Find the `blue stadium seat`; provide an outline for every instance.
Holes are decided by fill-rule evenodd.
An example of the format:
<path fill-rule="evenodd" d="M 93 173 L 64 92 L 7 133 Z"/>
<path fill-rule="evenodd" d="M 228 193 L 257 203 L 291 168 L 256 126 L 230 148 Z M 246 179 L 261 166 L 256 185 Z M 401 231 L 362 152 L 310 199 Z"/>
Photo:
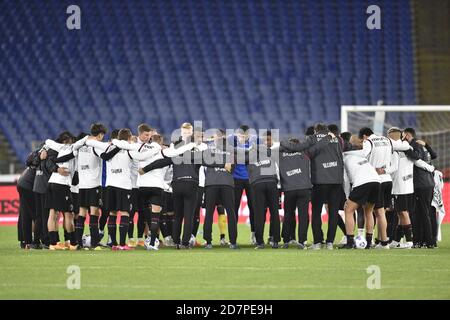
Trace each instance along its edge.
<path fill-rule="evenodd" d="M 379 98 L 387 104 L 415 104 L 413 65 L 413 51 L 410 16 L 404 13 L 410 5 L 409 0 L 377 1 L 383 8 L 384 29 L 374 31 L 366 30 L 364 13 L 370 1 L 322 0 L 245 1 L 171 0 L 134 1 L 80 0 L 76 2 L 82 9 L 82 31 L 66 30 L 59 1 L 32 2 L 17 0 L 0 3 L 2 39 L 0 50 L 0 128 L 13 147 L 19 158 L 24 160 L 31 146 L 31 141 L 54 137 L 62 130 L 87 131 L 91 122 L 102 121 L 110 128 L 131 127 L 134 131 L 139 123 L 146 122 L 168 135 L 184 121 L 202 120 L 204 128 L 215 127 L 234 128 L 244 123 L 254 126 L 280 128 L 283 135 L 302 135 L 306 126 L 316 121 L 338 122 L 341 104 L 375 104 Z M 404 115 L 405 123 L 415 123 L 414 115 Z"/>

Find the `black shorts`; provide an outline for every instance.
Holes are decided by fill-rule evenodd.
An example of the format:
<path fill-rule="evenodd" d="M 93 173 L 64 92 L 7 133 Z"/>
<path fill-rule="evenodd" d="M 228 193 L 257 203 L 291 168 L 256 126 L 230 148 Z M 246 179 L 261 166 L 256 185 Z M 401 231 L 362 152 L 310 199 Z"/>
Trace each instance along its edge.
<path fill-rule="evenodd" d="M 99 208 L 102 204 L 102 194 L 101 187 L 94 187 L 96 188 L 84 189 L 79 189 L 79 203 L 80 207 L 86 208 L 95 207 Z"/>
<path fill-rule="evenodd" d="M 173 203 L 173 194 L 170 192 L 163 192 L 162 197 L 163 204 L 162 207 L 162 212 L 165 213 L 170 212 L 174 212 Z"/>
<path fill-rule="evenodd" d="M 348 198 L 350 200 L 362 206 L 366 204 L 366 203 L 370 203 L 375 204 L 379 196 L 380 187 L 380 183 L 376 182 L 370 182 L 357 187 L 352 189 Z"/>
<path fill-rule="evenodd" d="M 109 211 L 119 211 L 131 213 L 133 209 L 131 201 L 131 190 L 119 188 L 118 187 L 108 186 L 106 193 L 106 206 Z"/>
<path fill-rule="evenodd" d="M 72 195 L 69 186 L 53 183 L 49 183 L 45 199 L 45 205 L 46 209 L 53 209 L 57 211 L 64 212 L 72 212 L 73 210 Z"/>
<path fill-rule="evenodd" d="M 162 188 L 150 187 L 142 187 L 140 188 L 139 189 L 139 195 L 141 202 L 142 206 L 146 208 L 150 207 L 152 205 L 162 206 L 163 202 L 162 201 L 162 196 L 163 190 Z"/>
<path fill-rule="evenodd" d="M 133 208 L 134 212 L 138 211 L 141 206 L 140 205 L 139 189 L 137 188 L 133 188 L 131 192 L 131 201 Z"/>
<path fill-rule="evenodd" d="M 394 211 L 397 213 L 404 211 L 406 211 L 411 212 L 414 208 L 414 195 L 413 193 L 411 194 L 394 195 L 392 196 Z"/>
<path fill-rule="evenodd" d="M 384 208 L 388 208 L 391 206 L 392 190 L 392 183 L 390 180 L 389 182 L 385 182 L 381 183 L 380 190 L 377 201 L 375 204 L 375 209 Z"/>
<path fill-rule="evenodd" d="M 79 204 L 79 193 L 76 193 L 72 192 L 71 195 L 72 195 L 73 211 L 71 211 L 75 214 L 79 214 L 80 205 Z"/>
<path fill-rule="evenodd" d="M 107 212 L 109 211 L 106 204 L 106 198 L 107 188 L 102 186 L 101 189 L 101 197 L 102 201 L 101 202 L 101 206 L 102 214 L 104 213 L 102 212 Z"/>

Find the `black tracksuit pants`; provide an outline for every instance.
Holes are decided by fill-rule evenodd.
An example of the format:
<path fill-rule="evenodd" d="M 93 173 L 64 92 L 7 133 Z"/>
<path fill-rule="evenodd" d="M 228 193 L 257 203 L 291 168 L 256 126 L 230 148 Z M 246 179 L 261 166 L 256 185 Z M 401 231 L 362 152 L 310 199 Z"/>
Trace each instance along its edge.
<path fill-rule="evenodd" d="M 430 220 L 431 224 L 432 236 L 433 244 L 435 245 L 437 244 L 438 226 L 438 219 L 437 212 L 435 207 L 431 206 L 430 209 Z"/>
<path fill-rule="evenodd" d="M 206 211 L 205 216 L 203 237 L 207 243 L 212 243 L 212 232 L 213 216 L 215 207 L 221 204 L 226 209 L 227 213 L 228 227 L 229 238 L 231 244 L 236 244 L 237 232 L 237 223 L 236 216 L 234 210 L 235 203 L 234 200 L 234 192 L 233 187 L 224 185 L 222 186 L 216 185 L 218 186 L 209 186 L 205 187 L 205 205 Z"/>
<path fill-rule="evenodd" d="M 328 229 L 326 242 L 334 242 L 336 233 L 338 217 L 338 212 L 341 200 L 342 192 L 342 184 L 323 184 L 321 185 L 314 185 L 312 191 L 311 197 L 312 209 L 312 227 L 314 242 L 314 244 L 323 242 L 324 238 L 322 228 L 322 222 L 321 215 L 323 204 L 328 203 Z"/>
<path fill-rule="evenodd" d="M 180 244 L 180 238 L 183 219 L 184 221 L 183 234 L 181 244 L 185 246 L 189 246 L 189 242 L 192 232 L 194 213 L 197 199 L 198 181 L 184 180 L 177 180 L 172 183 L 173 193 L 174 216 L 175 215 L 173 226 L 173 239 L 176 244 Z"/>
<path fill-rule="evenodd" d="M 254 211 L 251 186 L 248 179 L 247 180 L 239 179 L 234 179 L 234 193 L 235 209 L 236 221 L 240 220 L 239 219 L 239 211 L 243 190 L 245 190 L 247 198 L 247 204 L 249 209 L 249 213 L 251 232 L 255 232 Z"/>
<path fill-rule="evenodd" d="M 19 200 L 20 206 L 19 208 L 21 232 L 21 236 L 19 236 L 25 244 L 32 244 L 33 240 L 33 229 L 32 224 L 36 217 L 35 204 L 34 194 L 32 190 L 28 190 L 19 186 L 17 188 L 19 195 Z"/>
<path fill-rule="evenodd" d="M 296 217 L 295 212 L 297 208 L 298 210 L 299 223 L 298 228 L 298 243 L 304 243 L 307 239 L 307 234 L 309 223 L 309 219 L 308 208 L 311 195 L 311 189 L 298 189 L 300 190 L 284 191 L 284 220 L 283 224 L 282 233 L 283 241 L 287 243 L 292 240 L 295 233 Z"/>
<path fill-rule="evenodd" d="M 425 243 L 431 245 L 434 243 L 432 237 L 432 231 L 430 215 L 431 209 L 431 205 L 433 194 L 433 187 L 428 188 L 418 188 L 414 190 L 415 203 L 413 223 L 413 240 L 415 244 L 421 244 Z"/>
<path fill-rule="evenodd" d="M 35 224 L 35 236 L 34 243 L 38 244 L 40 242 L 48 246 L 50 243 L 48 232 L 48 224 L 49 210 L 45 208 L 45 194 L 34 193 L 35 203 L 36 217 Z"/>
<path fill-rule="evenodd" d="M 257 182 L 252 184 L 252 188 L 255 212 L 254 218 L 255 226 L 255 234 L 257 245 L 263 245 L 264 228 L 266 220 L 266 209 L 268 206 L 271 217 L 271 223 L 273 223 L 272 234 L 274 242 L 280 242 L 280 224 L 279 215 L 277 182 L 273 181 L 268 182 Z"/>
<path fill-rule="evenodd" d="M 192 233 L 196 238 L 200 222 L 200 211 L 203 205 L 204 205 L 203 201 L 204 193 L 205 188 L 200 186 L 198 187 L 197 196 L 196 207 L 195 207 L 193 223 Z"/>

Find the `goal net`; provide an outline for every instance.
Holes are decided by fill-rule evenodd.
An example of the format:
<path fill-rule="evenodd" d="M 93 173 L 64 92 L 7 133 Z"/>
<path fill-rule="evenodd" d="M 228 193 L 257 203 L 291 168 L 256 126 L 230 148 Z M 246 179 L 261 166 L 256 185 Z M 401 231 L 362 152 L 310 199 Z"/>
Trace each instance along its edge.
<path fill-rule="evenodd" d="M 411 127 L 415 129 L 417 138 L 428 142 L 438 155 L 437 159 L 433 161 L 433 165 L 439 170 L 442 171 L 446 180 L 450 179 L 450 106 L 341 106 L 341 132 L 348 131 L 356 135 L 361 127 L 369 127 L 373 129 L 376 134 L 385 135 L 388 129 L 395 126 L 403 129 L 407 127 Z"/>

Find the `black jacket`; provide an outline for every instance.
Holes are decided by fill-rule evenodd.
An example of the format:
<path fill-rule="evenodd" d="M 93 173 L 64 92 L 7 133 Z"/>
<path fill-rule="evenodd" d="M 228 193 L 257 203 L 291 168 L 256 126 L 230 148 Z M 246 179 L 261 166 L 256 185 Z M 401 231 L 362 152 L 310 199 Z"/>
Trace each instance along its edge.
<path fill-rule="evenodd" d="M 414 189 L 427 188 L 434 188 L 434 178 L 433 173 L 427 171 L 416 166 L 414 166 L 413 173 Z M 416 139 L 413 139 L 410 143 L 411 147 L 413 148 L 412 153 L 412 159 L 420 159 L 428 163 L 433 159 L 437 158 L 437 154 L 432 150 L 429 145 L 423 146 L 417 143 Z M 411 151 L 407 154 L 411 155 Z"/>
<path fill-rule="evenodd" d="M 344 149 L 341 141 L 337 137 L 333 138 L 327 134 L 329 132 L 321 132 L 308 137 L 304 143 L 294 143 L 286 141 L 282 142 L 280 145 L 290 151 L 303 151 L 308 148 L 308 154 L 311 159 L 311 181 L 314 185 L 327 184 L 343 184 L 343 174 L 344 170 L 343 157 L 342 153 Z"/>

